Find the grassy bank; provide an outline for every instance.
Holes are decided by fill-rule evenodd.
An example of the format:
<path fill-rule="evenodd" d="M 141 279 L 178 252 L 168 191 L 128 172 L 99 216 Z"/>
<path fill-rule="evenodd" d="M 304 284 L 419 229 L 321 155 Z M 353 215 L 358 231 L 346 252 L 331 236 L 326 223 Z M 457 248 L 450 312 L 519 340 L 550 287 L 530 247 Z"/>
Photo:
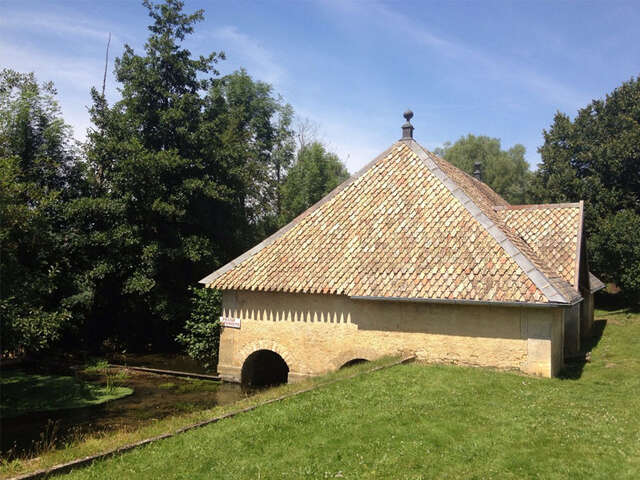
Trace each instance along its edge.
<path fill-rule="evenodd" d="M 70 474 L 69 478 L 335 478 L 585 478 L 639 478 L 640 469 L 640 316 L 620 311 L 598 314 L 607 320 L 602 339 L 594 348 L 590 363 L 572 368 L 568 379 L 540 379 L 479 369 L 413 364 L 385 370 L 334 385 L 139 449 Z"/>
<path fill-rule="evenodd" d="M 387 358 L 372 363 L 359 365 L 324 376 L 310 379 L 304 382 L 276 387 L 245 398 L 233 404 L 228 404 L 209 409 L 189 409 L 182 414 L 153 420 L 135 428 L 124 427 L 97 434 L 82 434 L 67 442 L 64 448 L 49 448 L 39 452 L 32 458 L 20 458 L 8 461 L 0 457 L 0 478 L 5 478 L 50 467 L 54 465 L 93 455 L 148 438 L 175 431 L 185 426 L 206 420 L 233 411 L 250 406 L 322 383 L 347 377 L 356 373 L 397 360 Z M 163 382 L 157 386 L 162 390 L 166 390 L 169 394 L 173 389 L 184 390 L 183 381 L 177 379 L 170 382 Z M 187 385 L 206 384 L 203 388 L 211 388 L 212 382 L 189 381 Z"/>

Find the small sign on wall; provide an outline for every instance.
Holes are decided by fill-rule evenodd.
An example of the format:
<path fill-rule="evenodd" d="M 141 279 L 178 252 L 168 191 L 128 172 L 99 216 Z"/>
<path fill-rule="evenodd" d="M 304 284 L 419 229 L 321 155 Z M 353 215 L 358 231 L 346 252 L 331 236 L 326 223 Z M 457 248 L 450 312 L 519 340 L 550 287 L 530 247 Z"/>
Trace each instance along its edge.
<path fill-rule="evenodd" d="M 240 329 L 241 327 L 241 319 L 239 318 L 227 317 L 221 316 L 220 319 L 220 323 L 223 327 Z"/>

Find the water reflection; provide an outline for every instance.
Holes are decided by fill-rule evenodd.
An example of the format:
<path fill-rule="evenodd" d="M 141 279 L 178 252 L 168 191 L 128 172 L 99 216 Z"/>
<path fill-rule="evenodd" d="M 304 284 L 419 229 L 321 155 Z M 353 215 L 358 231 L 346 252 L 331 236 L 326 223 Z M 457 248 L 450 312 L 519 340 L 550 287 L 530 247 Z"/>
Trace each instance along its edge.
<path fill-rule="evenodd" d="M 253 394 L 251 390 L 242 389 L 240 385 L 154 374 L 128 370 L 129 374 L 122 384 L 134 388 L 134 393 L 127 397 L 100 405 L 90 407 L 46 412 L 37 412 L 0 420 L 1 442 L 2 457 L 6 459 L 37 453 L 39 441 L 58 446 L 87 434 L 106 432 L 125 427 L 131 430 L 138 428 L 151 421 L 173 415 L 195 411 L 232 403 Z M 82 380 L 106 384 L 105 374 L 95 374 L 89 375 L 75 372 Z M 178 370 L 179 363 L 171 367 L 165 362 L 161 368 Z M 144 366 L 154 367 L 146 363 Z"/>

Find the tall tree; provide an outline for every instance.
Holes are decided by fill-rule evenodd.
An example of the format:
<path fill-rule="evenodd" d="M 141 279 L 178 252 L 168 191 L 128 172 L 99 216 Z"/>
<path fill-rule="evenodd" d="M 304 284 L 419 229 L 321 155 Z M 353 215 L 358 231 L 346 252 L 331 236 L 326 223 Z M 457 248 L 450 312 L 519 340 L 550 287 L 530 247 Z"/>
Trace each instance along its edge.
<path fill-rule="evenodd" d="M 551 127 L 543 132 L 545 142 L 539 151 L 543 160 L 536 174 L 533 191 L 538 201 L 572 201 L 585 200 L 585 231 L 590 236 L 589 249 L 592 269 L 606 280 L 616 282 L 632 297 L 640 298 L 640 247 L 637 233 L 640 211 L 640 77 L 624 83 L 603 99 L 595 100 L 581 110 L 573 121 L 565 114 L 558 112 Z"/>
<path fill-rule="evenodd" d="M 48 348 L 59 338 L 71 319 L 71 310 L 64 299 L 74 293 L 70 288 L 70 268 L 65 235 L 65 201 L 82 190 L 82 168 L 71 140 L 71 129 L 63 122 L 59 107 L 55 99 L 56 91 L 52 83 L 38 83 L 34 74 L 21 74 L 11 70 L 3 70 L 0 74 L 0 312 L 2 319 L 2 354 L 36 352 Z"/>
<path fill-rule="evenodd" d="M 231 199 L 238 218 L 238 224 L 244 226 L 244 231 L 238 231 L 236 237 L 245 239 L 245 243 L 238 246 L 248 246 L 260 240 L 274 229 L 281 209 L 280 188 L 294 159 L 295 143 L 291 126 L 293 111 L 290 105 L 284 103 L 281 98 L 274 95 L 271 86 L 263 82 L 255 81 L 243 69 L 215 81 L 207 99 L 211 103 L 206 113 L 216 120 L 216 131 L 212 132 L 218 151 L 218 158 L 224 159 L 226 180 L 233 188 L 234 195 Z"/>
<path fill-rule="evenodd" d="M 142 55 L 126 45 L 122 56 L 115 61 L 115 75 L 123 97 L 111 107 L 94 88 L 91 116 L 95 128 L 88 135 L 87 157 L 94 189 L 92 195 L 74 202 L 76 225 L 77 238 L 75 257 L 85 259 L 83 282 L 87 287 L 78 300 L 87 306 L 87 335 L 94 335 L 94 344 L 106 338 L 138 348 L 152 343 L 157 349 L 168 345 L 189 316 L 189 286 L 221 263 L 250 246 L 277 214 L 277 180 L 287 168 L 291 110 L 272 94 L 270 85 L 253 81 L 243 70 L 219 79 L 215 66 L 225 55 L 215 52 L 195 59 L 182 43 L 203 17 L 202 10 L 187 15 L 180 0 L 168 0 L 159 6 L 145 0 L 152 21 Z"/>
<path fill-rule="evenodd" d="M 529 166 L 525 159 L 525 147 L 518 143 L 508 150 L 502 150 L 500 140 L 485 136 L 475 136 L 470 134 L 451 144 L 447 142 L 442 148 L 436 149 L 435 153 L 441 156 L 446 160 L 468 173 L 472 174 L 474 170 L 474 163 L 479 162 L 482 166 L 482 180 L 512 204 L 522 204 L 527 202 L 527 194 L 532 175 L 529 170 Z"/>
<path fill-rule="evenodd" d="M 282 201 L 281 224 L 287 223 L 324 196 L 349 177 L 348 172 L 343 164 L 335 154 L 326 151 L 325 147 L 320 142 L 314 142 L 302 147 L 298 152 L 296 162 L 290 170 L 282 188 Z"/>

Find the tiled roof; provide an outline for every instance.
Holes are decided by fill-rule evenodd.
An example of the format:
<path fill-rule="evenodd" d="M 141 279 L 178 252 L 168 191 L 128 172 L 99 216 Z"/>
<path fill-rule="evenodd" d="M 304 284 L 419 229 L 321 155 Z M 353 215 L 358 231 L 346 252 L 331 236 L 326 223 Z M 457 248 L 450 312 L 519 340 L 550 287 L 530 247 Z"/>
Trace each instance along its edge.
<path fill-rule="evenodd" d="M 288 225 L 243 255 L 200 281 L 217 289 L 339 294 L 354 297 L 369 297 L 457 301 L 548 303 L 572 303 L 580 298 L 571 285 L 540 258 L 532 247 L 507 225 L 494 207 L 508 207 L 508 203 L 487 186 L 425 150 L 413 140 L 403 140 L 396 143 L 366 167 Z"/>
<path fill-rule="evenodd" d="M 438 164 L 442 169 L 471 199 L 476 206 L 484 213 L 495 229 L 505 235 L 506 241 L 514 251 L 513 257 L 519 261 L 523 269 L 538 278 L 537 286 L 542 285 L 542 289 L 553 290 L 556 294 L 549 300 L 561 302 L 567 299 L 571 304 L 581 298 L 577 291 L 552 268 L 532 248 L 519 234 L 507 226 L 496 210 L 510 205 L 487 185 L 471 176 L 442 159 L 427 151 L 430 158 Z"/>
<path fill-rule="evenodd" d="M 582 219 L 581 202 L 571 204 L 516 206 L 510 206 L 497 211 L 498 213 L 509 227 L 521 236 L 533 249 L 540 258 L 544 258 L 547 264 L 576 289 L 578 288 L 578 256 Z"/>

